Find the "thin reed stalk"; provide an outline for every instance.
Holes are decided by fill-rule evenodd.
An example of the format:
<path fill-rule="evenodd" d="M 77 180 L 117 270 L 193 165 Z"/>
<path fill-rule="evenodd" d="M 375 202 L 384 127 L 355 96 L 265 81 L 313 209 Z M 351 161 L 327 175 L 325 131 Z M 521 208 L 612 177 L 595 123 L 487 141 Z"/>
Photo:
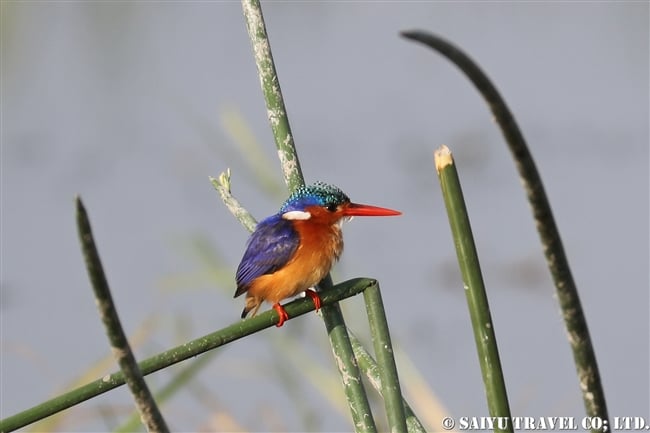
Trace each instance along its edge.
<path fill-rule="evenodd" d="M 375 353 L 381 377 L 382 390 L 389 426 L 391 432 L 407 432 L 407 426 L 402 394 L 387 321 L 383 302 L 378 283 L 364 291 L 364 297 Z"/>
<path fill-rule="evenodd" d="M 261 85 L 267 107 L 268 116 L 275 140 L 285 181 L 290 192 L 305 184 L 288 120 L 281 91 L 279 79 L 276 72 L 260 3 L 258 0 L 242 0 L 242 5 L 249 35 L 252 45 Z M 336 306 L 322 308 L 322 315 L 328 334 L 334 355 L 342 380 L 346 396 L 350 405 L 350 411 L 356 431 L 375 432 L 376 428 L 368 400 L 354 356 L 340 307 Z M 329 274 L 320 284 L 321 288 L 332 284 Z"/>
<path fill-rule="evenodd" d="M 77 196 L 75 201 L 78 233 L 87 270 L 95 296 L 96 303 L 110 343 L 113 354 L 120 368 L 126 383 L 132 395 L 142 423 L 146 426 L 147 431 L 164 433 L 170 431 L 145 381 L 121 324 L 108 284 L 94 239 L 89 219 L 81 198 Z"/>
<path fill-rule="evenodd" d="M 453 157 L 448 148 L 444 145 L 435 152 L 435 165 L 439 178 L 462 276 L 466 296 L 485 388 L 489 412 L 491 416 L 510 419 L 510 412 L 505 384 L 499 355 L 494 327 L 491 317 L 489 305 L 481 272 L 478 256 L 474 242 L 470 223 Z M 506 428 L 501 428 L 502 424 L 495 425 L 495 431 L 513 432 L 512 423 L 508 422 Z"/>

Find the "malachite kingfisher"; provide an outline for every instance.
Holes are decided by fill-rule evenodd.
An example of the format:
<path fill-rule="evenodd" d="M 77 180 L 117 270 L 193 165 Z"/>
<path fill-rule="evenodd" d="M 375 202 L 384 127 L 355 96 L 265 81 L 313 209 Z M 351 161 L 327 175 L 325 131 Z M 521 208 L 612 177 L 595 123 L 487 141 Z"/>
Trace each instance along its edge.
<path fill-rule="evenodd" d="M 240 318 L 245 318 L 250 311 L 254 317 L 263 301 L 271 303 L 279 315 L 278 328 L 288 319 L 288 314 L 279 302 L 304 292 L 311 297 L 318 311 L 321 300 L 315 291 L 310 290 L 326 276 L 343 251 L 341 223 L 355 216 L 400 216 L 400 211 L 362 204 L 352 203 L 347 195 L 337 187 L 320 182 L 311 185 L 298 187 L 288 198 L 277 213 L 264 219 L 258 224 L 248 240 L 245 252 L 236 272 L 236 297 L 246 293 L 246 303 Z"/>

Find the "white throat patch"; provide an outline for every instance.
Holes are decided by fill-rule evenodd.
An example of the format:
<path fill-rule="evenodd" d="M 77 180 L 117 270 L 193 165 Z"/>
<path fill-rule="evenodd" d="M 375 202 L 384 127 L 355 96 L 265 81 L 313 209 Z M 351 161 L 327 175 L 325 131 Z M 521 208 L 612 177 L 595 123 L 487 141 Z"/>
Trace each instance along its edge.
<path fill-rule="evenodd" d="M 289 211 L 282 214 L 282 218 L 286 220 L 307 220 L 311 218 L 311 213 L 303 211 Z"/>

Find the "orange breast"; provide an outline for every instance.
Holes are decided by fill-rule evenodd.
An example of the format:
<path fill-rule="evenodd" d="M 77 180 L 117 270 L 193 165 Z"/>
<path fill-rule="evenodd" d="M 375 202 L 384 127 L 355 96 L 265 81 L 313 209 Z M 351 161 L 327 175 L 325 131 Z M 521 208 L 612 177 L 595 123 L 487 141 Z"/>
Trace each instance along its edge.
<path fill-rule="evenodd" d="M 294 225 L 300 237 L 300 245 L 293 257 L 283 268 L 271 274 L 261 276 L 253 281 L 248 291 L 248 297 L 253 297 L 273 303 L 278 303 L 282 300 L 296 295 L 315 285 L 325 277 L 342 252 L 343 248 L 343 242 L 340 228 L 338 224 L 333 224 L 328 221 L 321 223 L 313 219 L 303 221 L 297 220 Z"/>

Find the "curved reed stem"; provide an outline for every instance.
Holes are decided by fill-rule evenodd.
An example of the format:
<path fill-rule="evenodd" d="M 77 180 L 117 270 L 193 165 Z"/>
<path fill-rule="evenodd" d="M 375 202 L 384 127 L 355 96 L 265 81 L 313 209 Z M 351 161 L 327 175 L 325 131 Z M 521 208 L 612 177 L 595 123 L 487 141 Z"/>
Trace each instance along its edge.
<path fill-rule="evenodd" d="M 405 37 L 421 43 L 437 51 L 458 67 L 474 85 L 486 101 L 502 131 L 513 157 L 532 210 L 547 262 L 553 279 L 572 351 L 587 415 L 609 421 L 605 398 L 595 354 L 584 313 L 556 223 L 540 176 L 522 133 L 506 103 L 488 77 L 472 59 L 459 48 L 440 37 L 423 31 L 409 31 L 400 33 Z"/>

